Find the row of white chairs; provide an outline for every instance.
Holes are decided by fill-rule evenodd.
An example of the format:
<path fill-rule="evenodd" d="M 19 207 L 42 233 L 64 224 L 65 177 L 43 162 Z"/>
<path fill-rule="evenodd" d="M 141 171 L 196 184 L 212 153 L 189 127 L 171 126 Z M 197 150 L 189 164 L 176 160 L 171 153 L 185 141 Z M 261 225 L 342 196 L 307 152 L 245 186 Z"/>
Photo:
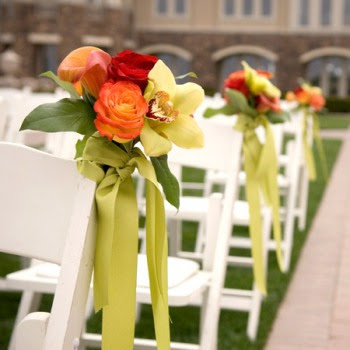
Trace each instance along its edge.
<path fill-rule="evenodd" d="M 16 165 L 6 167 L 2 174 L 1 199 L 7 206 L 1 215 L 3 229 L 1 243 L 1 251 L 61 264 L 60 274 L 56 288 L 51 314 L 30 313 L 18 324 L 16 338 L 16 349 L 71 349 L 77 346 L 85 315 L 85 305 L 88 295 L 92 268 L 94 232 L 94 222 L 93 203 L 95 184 L 83 178 L 77 173 L 74 162 L 60 159 L 22 146 L 7 144 L 1 144 L 0 149 L 4 164 Z M 227 241 L 231 235 L 233 206 L 238 187 L 237 181 L 240 164 L 241 135 L 221 126 L 214 127 L 210 122 L 200 122 L 208 140 L 215 132 L 230 133 L 231 137 L 225 138 L 225 146 L 228 151 L 226 162 L 219 158 L 213 148 L 206 148 L 192 152 L 186 156 L 194 163 L 199 159 L 205 158 L 210 166 L 228 172 L 231 185 L 226 187 L 224 195 L 211 194 L 209 208 L 212 215 L 207 215 L 206 229 L 208 242 L 202 268 L 198 263 L 178 258 L 169 259 L 171 272 L 176 270 L 176 274 L 169 273 L 169 304 L 175 306 L 193 304 L 201 294 L 202 315 L 200 341 L 199 345 L 189 345 L 173 344 L 173 349 L 216 349 L 219 303 L 223 281 L 223 269 L 222 253 L 227 250 Z M 54 289 L 52 280 L 35 274 L 30 281 L 21 278 L 21 272 L 16 272 L 8 276 L 9 287 L 20 290 L 24 287 L 28 290 L 43 292 Z M 137 288 L 138 299 L 142 302 L 150 302 L 149 287 L 140 284 Z M 100 336 L 87 335 L 80 340 L 89 346 L 101 341 Z M 10 181 L 20 184 L 17 191 L 10 190 L 7 184 Z M 142 340 L 138 340 L 135 348 L 141 347 Z M 153 341 L 146 341 L 146 346 L 155 345 Z M 146 260 L 139 258 L 139 263 L 142 267 Z M 171 283 L 175 275 L 177 284 Z M 55 198 L 54 205 L 51 198 Z M 14 221 L 20 224 L 14 225 Z"/>
<path fill-rule="evenodd" d="M 215 276 L 215 280 L 219 281 L 220 290 L 214 293 L 219 293 L 217 305 L 216 315 L 221 308 L 224 308 L 248 311 L 250 315 L 247 330 L 249 335 L 253 340 L 256 335 L 259 319 L 259 315 L 262 298 L 261 294 L 257 290 L 254 285 L 250 291 L 229 290 L 225 289 L 222 283 L 224 279 L 227 266 L 230 262 L 233 263 L 241 262 L 245 259 L 234 257 L 229 257 L 228 253 L 230 246 L 236 246 L 250 248 L 249 239 L 245 239 L 244 244 L 242 239 L 237 237 L 230 237 L 226 239 L 225 248 L 221 248 L 220 259 Z M 226 161 L 226 167 L 232 160 L 235 153 L 226 158 L 222 150 L 225 149 L 223 143 L 225 133 L 229 133 L 231 139 L 233 134 L 239 138 L 238 134 L 231 129 L 228 125 L 220 125 L 216 126 L 218 123 L 200 121 L 208 130 L 206 136 L 207 146 L 200 155 L 195 151 L 186 151 L 185 155 L 181 150 L 177 149 L 170 153 L 170 159 L 173 164 L 177 163 L 178 168 L 185 165 L 189 166 L 193 166 L 201 168 L 207 168 L 207 174 L 216 174 L 224 172 L 222 168 Z M 190 198 L 181 201 L 189 210 L 186 214 L 186 209 L 181 208 L 178 214 L 174 216 L 173 210 L 168 207 L 167 214 L 173 224 L 174 229 L 179 231 L 179 222 L 186 219 L 202 221 L 212 220 L 212 210 L 208 209 L 211 201 L 207 198 L 212 198 L 207 191 L 205 198 Z M 66 157 L 71 157 L 73 153 L 67 154 L 73 149 L 72 145 L 75 141 L 75 134 L 73 137 L 60 135 L 56 135 L 56 141 L 51 143 L 51 148 L 52 152 L 57 153 Z M 233 223 L 245 225 L 249 224 L 249 214 L 247 214 L 247 206 L 236 201 L 235 208 L 231 214 L 233 215 Z M 42 272 L 46 270 L 43 264 L 38 267 L 33 268 L 31 272 L 26 271 L 24 275 L 16 274 L 8 277 L 12 279 L 12 288 L 21 284 L 17 281 L 16 283 L 16 278 L 25 279 L 32 273 L 33 280 L 38 279 L 45 279 Z M 265 243 L 266 251 L 265 256 L 267 260 L 267 251 L 268 247 L 273 248 L 273 242 L 268 243 L 271 223 L 271 213 L 267 210 L 265 210 L 263 226 L 264 226 L 265 237 L 266 245 Z M 212 242 L 209 246 L 205 243 L 211 239 L 208 235 L 202 234 L 201 243 L 196 245 L 202 248 L 196 251 L 193 257 L 202 258 L 206 256 L 208 247 L 214 247 Z M 34 282 L 38 286 L 43 286 L 47 282 L 47 287 L 40 287 L 39 292 L 52 292 L 57 279 L 57 273 L 54 279 L 52 277 L 46 278 L 46 282 Z M 95 344 L 100 341 L 99 336 L 84 336 L 85 344 Z M 219 168 L 213 159 L 211 164 L 206 161 L 209 154 L 215 154 L 216 162 L 220 159 L 223 163 Z M 203 300 L 198 296 L 191 298 L 191 302 L 198 305 L 199 304 L 203 305 Z M 139 291 L 139 301 L 143 302 L 147 301 L 147 291 L 142 298 L 141 288 Z M 291 251 L 291 244 L 288 245 L 292 237 L 284 243 L 284 251 L 289 247 Z M 204 227 L 202 233 L 209 231 L 207 225 L 213 225 L 204 222 L 202 226 Z M 219 131 L 215 136 L 209 131 L 219 127 Z M 22 284 L 20 289 L 28 290 L 27 281 Z M 246 259 L 244 264 L 251 266 L 251 259 Z M 188 271 L 194 271 L 186 266 L 187 260 L 183 266 Z M 208 177 L 208 183 L 215 183 L 215 176 L 214 181 Z M 294 150 L 290 153 L 293 155 L 297 154 L 294 144 Z M 178 276 L 178 273 L 168 273 L 172 276 Z M 285 218 L 287 215 L 289 209 L 285 209 Z M 182 252 L 182 256 L 188 257 L 188 254 Z M 33 306 L 29 309 L 25 310 L 25 313 L 32 310 Z M 296 216 L 296 208 L 294 211 L 291 215 Z M 190 154 L 196 154 L 193 160 Z M 71 140 L 71 144 L 67 145 L 67 141 Z M 172 270 L 178 272 L 177 268 L 175 263 L 175 270 Z M 198 266 L 191 262 L 191 266 Z M 170 281 L 168 286 L 173 286 Z M 223 157 L 217 157 L 218 153 Z M 209 128 L 204 125 L 211 125 Z M 294 229 L 288 228 L 292 232 Z M 211 153 L 214 149 L 215 153 Z M 174 265 L 170 264 L 170 268 Z M 39 270 L 39 278 L 37 275 Z M 212 137 L 212 142 L 209 141 Z M 290 168 L 295 170 L 295 167 Z M 289 193 L 289 198 L 292 196 Z M 214 343 L 217 341 L 214 338 Z M 218 147 L 215 149 L 215 145 Z M 290 162 L 284 162 L 290 164 Z M 204 262 L 204 266 L 207 264 Z M 143 266 L 141 262 L 140 266 Z M 221 101 L 217 98 L 219 102 Z"/>

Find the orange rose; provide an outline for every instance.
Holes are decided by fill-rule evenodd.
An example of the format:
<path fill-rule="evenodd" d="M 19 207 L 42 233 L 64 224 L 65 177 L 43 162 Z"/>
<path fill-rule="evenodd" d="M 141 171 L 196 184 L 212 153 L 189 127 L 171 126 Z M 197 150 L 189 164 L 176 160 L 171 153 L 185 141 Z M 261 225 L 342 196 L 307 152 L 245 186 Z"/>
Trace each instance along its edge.
<path fill-rule="evenodd" d="M 324 107 L 325 103 L 325 99 L 322 95 L 316 94 L 312 94 L 310 97 L 310 106 L 314 108 L 315 111 L 319 111 Z"/>
<path fill-rule="evenodd" d="M 94 109 L 97 114 L 95 121 L 95 125 L 101 136 L 105 136 L 118 142 L 125 143 L 139 136 L 144 123 L 144 116 L 148 109 L 148 105 L 138 85 L 134 83 L 125 81 L 121 81 L 116 83 L 108 82 L 103 85 L 100 91 L 99 98 L 94 105 Z"/>

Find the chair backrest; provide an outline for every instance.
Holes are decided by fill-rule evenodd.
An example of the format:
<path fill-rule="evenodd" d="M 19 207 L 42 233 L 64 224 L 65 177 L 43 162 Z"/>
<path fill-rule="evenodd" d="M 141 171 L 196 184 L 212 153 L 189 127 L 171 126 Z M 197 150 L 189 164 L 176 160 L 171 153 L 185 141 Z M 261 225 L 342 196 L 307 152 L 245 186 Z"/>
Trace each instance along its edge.
<path fill-rule="evenodd" d="M 227 123 L 216 122 L 215 119 L 208 120 L 202 119 L 198 119 L 197 121 L 204 134 L 204 148 L 187 150 L 174 146 L 171 152 L 169 152 L 169 163 L 180 164 L 186 166 L 198 168 L 219 170 L 227 172 L 231 169 L 232 163 L 232 156 L 238 146 L 240 149 L 241 135 L 239 132 L 235 132 Z"/>
<path fill-rule="evenodd" d="M 0 214 L 1 227 L 0 232 L 0 251 L 61 264 L 61 272 L 57 287 L 44 342 L 44 350 L 61 350 L 71 348 L 75 338 L 79 338 L 84 319 L 86 302 L 88 294 L 92 271 L 95 236 L 94 194 L 95 184 L 91 181 L 82 177 L 77 171 L 75 162 L 54 157 L 50 155 L 24 146 L 5 143 L 0 143 L 0 157 L 2 161 L 2 167 L 0 175 L 0 200 L 2 207 Z"/>

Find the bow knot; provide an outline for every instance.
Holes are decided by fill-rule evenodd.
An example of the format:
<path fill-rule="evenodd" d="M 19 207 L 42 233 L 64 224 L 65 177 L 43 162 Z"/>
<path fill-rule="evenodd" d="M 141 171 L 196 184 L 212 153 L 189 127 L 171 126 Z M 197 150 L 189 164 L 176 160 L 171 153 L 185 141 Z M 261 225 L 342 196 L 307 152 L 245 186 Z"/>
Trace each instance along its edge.
<path fill-rule="evenodd" d="M 135 169 L 135 164 L 129 164 L 132 162 L 128 161 L 125 165 L 126 166 L 115 168 L 116 173 L 119 175 L 121 183 L 122 182 L 124 182 L 127 177 L 131 176 Z"/>

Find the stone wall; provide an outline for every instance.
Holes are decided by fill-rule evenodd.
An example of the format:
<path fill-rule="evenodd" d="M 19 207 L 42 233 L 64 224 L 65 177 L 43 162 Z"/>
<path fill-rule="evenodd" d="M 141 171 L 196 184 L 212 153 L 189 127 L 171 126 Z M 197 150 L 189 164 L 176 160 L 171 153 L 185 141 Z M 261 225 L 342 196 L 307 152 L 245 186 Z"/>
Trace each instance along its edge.
<path fill-rule="evenodd" d="M 218 34 L 193 33 L 187 32 L 177 33 L 171 32 L 167 33 L 143 32 L 138 33 L 138 47 L 142 47 L 155 44 L 171 44 L 179 46 L 191 52 L 193 56 L 193 60 L 191 69 L 199 75 L 199 81 L 204 87 L 218 89 L 216 76 L 217 78 L 219 68 L 217 63 L 213 61 L 211 57 L 214 52 L 227 47 L 237 45 L 249 45 L 263 47 L 273 52 L 279 57 L 276 63 L 276 84 L 284 91 L 295 87 L 298 78 L 304 75 L 305 71 L 305 67 L 299 61 L 300 56 L 306 52 L 315 49 L 330 46 L 336 46 L 350 49 L 350 41 L 348 35 L 319 35 L 315 34 L 311 35 L 303 34 L 261 34 L 257 33 L 247 34 L 230 34 L 226 33 Z"/>
<path fill-rule="evenodd" d="M 14 35 L 14 40 L 11 44 L 12 48 L 24 58 L 22 73 L 25 76 L 33 76 L 35 64 L 34 43 L 29 40 L 29 33 L 56 34 L 60 39 L 57 44 L 58 50 L 58 62 L 62 61 L 66 54 L 78 47 L 83 46 L 82 39 L 84 35 L 111 37 L 113 44 L 108 49 L 112 54 L 123 49 L 123 41 L 124 33 L 122 13 L 120 9 L 106 8 L 97 9 L 91 6 L 87 6 L 67 4 L 58 4 L 53 7 L 47 6 L 43 8 L 32 3 L 15 3 L 12 8 L 0 3 L 0 33 L 10 33 Z M 0 43 L 0 51 L 7 47 L 9 43 Z"/>

